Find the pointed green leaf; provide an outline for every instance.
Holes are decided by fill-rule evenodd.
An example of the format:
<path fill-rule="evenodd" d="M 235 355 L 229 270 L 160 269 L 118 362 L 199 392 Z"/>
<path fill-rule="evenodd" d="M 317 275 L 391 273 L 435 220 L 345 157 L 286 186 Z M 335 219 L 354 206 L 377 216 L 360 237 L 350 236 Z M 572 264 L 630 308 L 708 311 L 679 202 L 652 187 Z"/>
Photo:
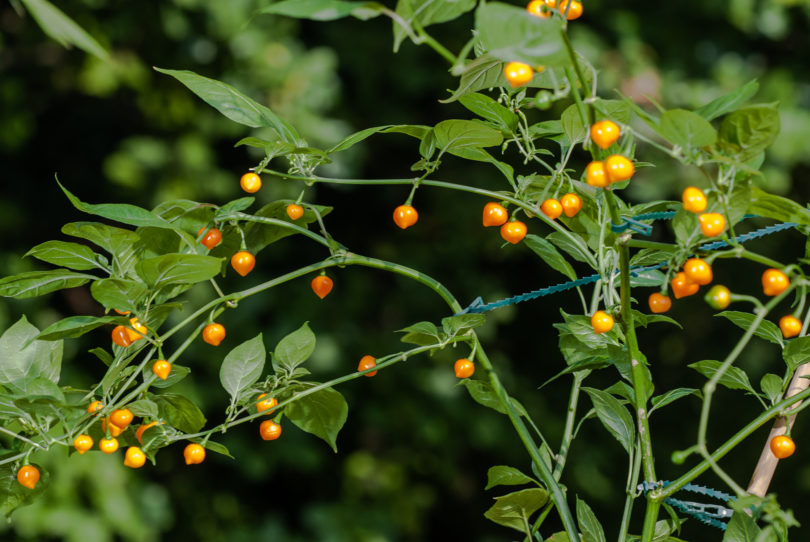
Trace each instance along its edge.
<path fill-rule="evenodd" d="M 60 241 L 49 241 L 34 247 L 25 254 L 25 256 L 32 256 L 42 261 L 56 265 L 76 270 L 105 269 L 108 264 L 107 260 L 102 256 L 93 252 L 89 247 L 76 243 Z"/>
<path fill-rule="evenodd" d="M 83 202 L 69 191 L 57 180 L 57 183 L 76 209 L 86 213 L 98 216 L 126 224 L 138 227 L 152 227 L 173 229 L 172 225 L 163 219 L 147 210 L 130 204 L 91 204 Z"/>
<path fill-rule="evenodd" d="M 383 12 L 384 6 L 376 2 L 360 2 L 337 0 L 283 0 L 258 10 L 263 14 L 274 14 L 320 21 L 330 21 L 349 16 L 364 20 L 374 18 Z"/>
<path fill-rule="evenodd" d="M 775 140 L 780 130 L 780 119 L 778 111 L 773 104 L 759 104 L 740 109 L 724 117 L 719 130 L 720 142 L 721 147 L 735 156 L 737 160 L 742 161 L 750 160 L 770 146 Z"/>
<path fill-rule="evenodd" d="M 795 338 L 787 342 L 782 352 L 783 357 L 791 373 L 797 368 L 805 363 L 810 362 L 810 336 L 804 336 Z"/>
<path fill-rule="evenodd" d="M 488 469 L 486 490 L 499 485 L 522 485 L 532 483 L 533 479 L 527 476 L 517 469 L 509 466 L 493 466 Z"/>
<path fill-rule="evenodd" d="M 485 512 L 484 517 L 500 525 L 524 532 L 526 523 L 532 524 L 530 517 L 548 501 L 548 493 L 545 489 L 537 488 L 532 488 L 511 493 L 495 498 L 496 502 L 492 507 Z"/>
<path fill-rule="evenodd" d="M 205 417 L 199 408 L 188 398 L 182 395 L 165 393 L 160 395 L 150 394 L 150 399 L 157 404 L 161 418 L 166 420 L 169 425 L 187 433 L 194 433 L 200 431 L 205 425 L 206 421 Z"/>
<path fill-rule="evenodd" d="M 333 451 L 337 452 L 336 439 L 347 418 L 348 412 L 348 406 L 342 395 L 332 388 L 326 388 L 291 402 L 284 410 L 285 416 L 300 429 L 319 437 L 329 444 Z"/>
<path fill-rule="evenodd" d="M 58 290 L 80 286 L 98 277 L 91 275 L 73 272 L 65 269 L 58 269 L 49 271 L 32 271 L 6 277 L 0 280 L 0 296 L 21 299 L 39 296 Z"/>
<path fill-rule="evenodd" d="M 316 338 L 306 322 L 299 329 L 282 338 L 277 345 L 273 355 L 273 360 L 274 366 L 279 365 L 291 371 L 306 361 L 311 355 L 315 348 L 316 342 Z"/>
<path fill-rule="evenodd" d="M 256 102 L 225 83 L 199 75 L 191 71 L 183 71 L 155 68 L 156 71 L 172 76 L 192 91 L 199 97 L 233 121 L 253 128 L 266 127 L 273 128 L 283 141 L 300 146 L 307 145 L 294 128 L 276 115 L 268 108 Z"/>
<path fill-rule="evenodd" d="M 476 12 L 476 25 L 481 45 L 492 56 L 506 62 L 519 61 L 534 66 L 565 66 L 568 62 L 561 33 L 562 21 L 560 17 L 541 18 L 528 13 L 525 8 L 497 2 L 488 2 L 480 6 Z"/>
<path fill-rule="evenodd" d="M 649 412 L 651 413 L 655 410 L 663 407 L 683 397 L 691 395 L 701 395 L 697 389 L 689 388 L 676 388 L 678 389 L 671 390 L 664 393 L 651 399 L 652 407 Z"/>
<path fill-rule="evenodd" d="M 486 147 L 499 145 L 504 141 L 501 132 L 481 122 L 476 121 L 452 119 L 440 122 L 433 128 L 437 147 L 444 151 L 452 149 L 462 149 L 470 147 Z"/>
<path fill-rule="evenodd" d="M 114 316 L 99 317 L 91 316 L 74 316 L 65 318 L 49 326 L 37 335 L 37 339 L 51 341 L 66 338 L 75 338 L 83 335 L 88 332 L 101 326 L 120 322 L 122 318 Z"/>
<path fill-rule="evenodd" d="M 751 198 L 748 210 L 751 213 L 781 221 L 788 222 L 793 222 L 807 226 L 810 226 L 810 210 L 790 199 L 768 193 L 756 187 L 751 187 Z"/>
<path fill-rule="evenodd" d="M 754 79 L 744 85 L 725 95 L 715 99 L 694 111 L 707 120 L 712 120 L 733 111 L 754 96 L 759 88 L 759 83 Z"/>
<path fill-rule="evenodd" d="M 442 328 L 449 338 L 464 334 L 467 330 L 474 329 L 483 325 L 486 321 L 485 315 L 481 314 L 463 314 L 455 316 L 442 318 Z"/>
<path fill-rule="evenodd" d="M 675 109 L 664 112 L 661 118 L 658 133 L 668 141 L 684 149 L 695 149 L 712 145 L 717 139 L 717 132 L 707 120 L 693 112 L 681 109 Z"/>
<path fill-rule="evenodd" d="M 772 373 L 767 373 L 761 378 L 760 385 L 761 390 L 768 398 L 771 404 L 773 404 L 782 398 L 782 378 Z"/>
<path fill-rule="evenodd" d="M 68 235 L 85 239 L 90 241 L 113 255 L 119 255 L 131 249 L 139 240 L 138 234 L 130 230 L 119 228 L 96 222 L 76 222 L 63 225 L 62 232 Z"/>
<path fill-rule="evenodd" d="M 42 377 L 54 383 L 58 383 L 60 374 L 63 348 L 63 341 L 43 341 L 34 339 L 39 333 L 39 329 L 29 323 L 24 315 L 18 321 L 4 332 L 0 338 L 0 384 L 11 383 L 26 378 Z"/>
<path fill-rule="evenodd" d="M 107 309 L 117 309 L 121 311 L 135 310 L 143 297 L 147 292 L 147 288 L 145 284 L 133 280 L 119 279 L 101 279 L 93 282 L 90 289 L 92 297 Z"/>
<path fill-rule="evenodd" d="M 221 259 L 203 255 L 177 254 L 168 254 L 140 261 L 135 267 L 136 272 L 149 286 L 160 287 L 171 284 L 192 284 L 211 279 L 219 273 L 222 265 Z"/>
<path fill-rule="evenodd" d="M 262 373 L 265 363 L 266 353 L 261 332 L 257 336 L 237 346 L 227 354 L 220 368 L 220 380 L 224 388 L 231 395 L 233 402 L 237 401 L 242 392 L 258 380 Z"/>
<path fill-rule="evenodd" d="M 633 449 L 635 442 L 635 427 L 631 416 L 626 407 L 617 399 L 604 391 L 592 388 L 582 388 L 590 397 L 594 406 L 597 416 L 608 431 L 615 437 L 628 453 Z"/>
<path fill-rule="evenodd" d="M 505 130 L 511 131 L 516 129 L 519 120 L 517 115 L 502 105 L 492 98 L 486 95 L 478 93 L 472 93 L 459 98 L 459 102 L 466 108 L 484 119 L 496 124 Z"/>
<path fill-rule="evenodd" d="M 775 344 L 783 346 L 784 342 L 781 332 L 776 324 L 767 320 L 762 320 L 757 328 L 754 332 L 755 335 Z M 753 314 L 736 311 L 725 311 L 714 315 L 717 317 L 725 317 L 737 326 L 746 331 L 750 328 L 757 317 Z"/>
<path fill-rule="evenodd" d="M 54 5 L 46 0 L 20 0 L 44 32 L 53 39 L 65 47 L 75 46 L 82 50 L 103 60 L 108 59 L 108 52 L 91 36 L 74 21 Z"/>
<path fill-rule="evenodd" d="M 746 373 L 738 367 L 730 366 L 718 381 L 719 384 L 731 389 L 735 389 L 744 390 L 756 395 L 756 393 L 752 387 Z M 697 371 L 709 379 L 713 378 L 718 372 L 722 364 L 721 362 L 714 360 L 703 360 L 687 366 Z"/>
<path fill-rule="evenodd" d="M 553 244 L 543 238 L 533 234 L 529 234 L 524 238 L 524 242 L 530 249 L 547 263 L 551 267 L 572 280 L 576 279 L 577 275 L 573 268 L 558 251 Z"/>
<path fill-rule="evenodd" d="M 576 502 L 576 509 L 577 519 L 582 536 L 582 542 L 606 542 L 606 538 L 602 527 L 592 510 L 585 501 L 577 497 Z"/>

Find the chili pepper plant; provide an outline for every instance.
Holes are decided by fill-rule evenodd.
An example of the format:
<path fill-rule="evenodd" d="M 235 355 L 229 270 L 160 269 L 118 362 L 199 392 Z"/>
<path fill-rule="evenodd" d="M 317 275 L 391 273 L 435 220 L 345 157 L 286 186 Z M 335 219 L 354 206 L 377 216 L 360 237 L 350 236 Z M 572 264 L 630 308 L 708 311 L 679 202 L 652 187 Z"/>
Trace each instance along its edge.
<path fill-rule="evenodd" d="M 374 2 L 282 0 L 263 8 L 262 15 L 307 18 L 333 25 L 350 16 L 372 25 L 392 20 L 395 52 L 405 41 L 434 50 L 458 82 L 454 90 L 435 89 L 438 99 L 463 106 L 467 114 L 428 125 L 403 123 L 365 128 L 327 148 L 315 148 L 278 114 L 228 84 L 187 70 L 155 68 L 244 128 L 237 145 L 259 148 L 264 157 L 233 176 L 247 195 L 229 202 L 165 201 L 150 210 L 123 202 L 101 203 L 71 191 L 69 178 L 53 184 L 87 220 L 65 224 L 58 239 L 39 244 L 26 254 L 41 261 L 43 268 L 0 279 L 0 295 L 18 300 L 69 288 L 87 288 L 105 314 L 71 314 L 40 331 L 23 317 L 0 336 L 0 481 L 0 500 L 5 514 L 39 496 L 60 470 L 46 471 L 31 460 L 32 453 L 63 447 L 74 453 L 120 454 L 123 464 L 136 469 L 182 450 L 188 468 L 205 469 L 206 454 L 231 454 L 217 437 L 229 431 L 254 431 L 271 446 L 284 446 L 284 429 L 291 424 L 335 446 L 350 409 L 339 389 L 449 348 L 458 360 L 451 368 L 474 402 L 502 413 L 525 451 L 524 466 L 495 464 L 487 474 L 487 487 L 501 492 L 490 509 L 476 511 L 504 528 L 504 539 L 599 541 L 616 532 L 620 541 L 689 540 L 694 518 L 717 527 L 717 540 L 785 541 L 797 519 L 775 499 L 780 488 L 768 486 L 776 464 L 803 447 L 792 439 L 795 418 L 808 394 L 805 362 L 809 353 L 806 253 L 786 262 L 748 248 L 746 240 L 790 229 L 809 234 L 810 212 L 800 203 L 764 191 L 755 184 L 766 152 L 780 130 L 777 105 L 751 102 L 759 88 L 755 80 L 694 110 L 642 107 L 620 93 L 604 97 L 596 94 L 600 67 L 574 48 L 567 32 L 571 25 L 587 25 L 587 3 L 548 0 L 519 6 L 500 2 L 400 0 L 394 10 Z M 330 236 L 330 202 L 312 198 L 312 186 L 345 185 L 357 191 L 373 187 L 402 193 L 401 205 L 391 210 L 393 223 L 401 229 L 420 229 L 419 204 L 438 191 L 458 191 L 478 196 L 481 205 L 460 219 L 501 239 L 504 251 L 531 249 L 538 265 L 558 271 L 567 282 L 491 303 L 457 299 L 453 287 L 403 264 L 351 251 L 351 240 Z M 276 344 L 267 344 L 258 326 L 252 339 L 235 345 L 228 342 L 229 319 L 243 301 L 288 283 L 304 284 L 328 304 L 330 292 L 341 287 L 335 272 L 348 273 L 358 266 L 409 278 L 409 288 L 430 290 L 446 318 L 416 322 L 401 331 L 402 347 L 349 361 L 347 374 L 325 382 L 306 367 L 317 338 L 306 322 Z M 556 328 L 559 349 L 545 361 L 559 368 L 554 386 L 570 386 L 568 404 L 557 409 L 565 429 L 560 439 L 550 439 L 541 420 L 504 386 L 487 344 L 476 332 L 494 309 L 520 301 L 547 303 L 546 295 L 575 289 L 579 301 L 562 307 Z M 705 360 L 687 365 L 705 377 L 703 389 L 658 387 L 656 360 L 643 352 L 638 341 L 651 324 L 689 326 L 665 315 L 683 297 L 703 294 L 711 308 L 740 328 L 736 343 L 721 360 Z M 596 418 L 626 455 L 626 485 L 615 488 L 621 513 L 599 519 L 566 476 L 570 449 L 588 444 L 577 438 L 583 422 Z M 412 168 L 383 179 L 337 178 L 321 175 L 330 158 L 371 138 L 413 138 Z M 189 377 L 188 347 L 201 340 L 219 349 L 224 413 L 205 412 L 173 385 Z M 321 247 L 323 258 L 261 283 L 247 282 L 265 252 L 288 235 Z M 751 395 L 761 403 L 760 414 L 740 422 L 720 445 L 707 439 L 719 385 Z M 79 389 L 60 379 L 63 342 L 92 332 L 100 340 L 90 354 L 104 372 L 98 383 Z M 661 454 L 652 435 L 658 410 L 675 408 L 685 400 L 700 401 L 700 414 L 679 452 Z M 704 174 L 702 183 L 661 201 L 628 201 L 622 191 L 633 183 L 656 183 L 656 169 L 691 168 Z M 746 439 L 762 439 L 758 427 L 774 424 L 748 484 L 725 472 L 720 461 Z M 784 360 L 755 385 L 735 363 L 751 340 L 776 344 Z M 726 260 L 749 260 L 762 269 L 744 292 L 714 283 L 712 264 Z M 453 52 L 428 33 L 428 28 L 466 15 L 474 23 L 465 46 Z M 490 171 L 488 187 L 473 186 L 443 175 L 444 163 L 468 160 Z M 297 200 L 279 200 L 257 208 L 254 193 L 282 184 L 301 188 Z M 682 490 L 727 501 L 712 507 L 683 501 Z M 207 284 L 208 300 L 191 305 L 185 293 L 197 284 Z M 237 272 L 245 287 L 225 292 L 219 277 Z M 709 470 L 725 485 L 710 491 L 699 484 Z M 663 462 L 680 474 L 665 484 L 657 470 Z M 596 374 L 613 382 L 611 386 L 589 386 Z M 666 232 L 650 241 L 652 228 Z"/>

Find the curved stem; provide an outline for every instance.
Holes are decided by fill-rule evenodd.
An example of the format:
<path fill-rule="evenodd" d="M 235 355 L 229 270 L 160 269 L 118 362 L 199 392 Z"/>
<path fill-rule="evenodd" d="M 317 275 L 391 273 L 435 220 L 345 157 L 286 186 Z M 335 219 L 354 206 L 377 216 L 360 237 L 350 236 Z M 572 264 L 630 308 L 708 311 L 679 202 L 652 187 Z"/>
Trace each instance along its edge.
<path fill-rule="evenodd" d="M 534 215 L 575 243 L 576 239 L 570 231 L 555 221 L 549 219 L 536 205 L 532 205 L 503 192 L 497 192 L 470 186 L 447 182 L 426 179 L 421 181 L 421 185 L 458 190 L 488 197 L 498 201 L 506 201 Z M 313 183 L 321 183 L 347 185 L 370 185 L 377 186 L 400 185 L 412 185 L 414 179 L 339 179 L 324 177 L 309 177 L 279 172 L 265 168 L 262 172 L 281 178 Z M 596 269 L 596 262 L 592 255 L 588 254 L 588 264 Z"/>
<path fill-rule="evenodd" d="M 705 459 L 666 487 L 652 491 L 647 495 L 658 501 L 662 501 L 676 492 L 695 479 L 732 450 L 755 431 L 772 419 L 783 414 L 784 410 L 794 404 L 810 397 L 810 388 L 777 403 L 750 422 L 713 452 L 709 459 Z"/>

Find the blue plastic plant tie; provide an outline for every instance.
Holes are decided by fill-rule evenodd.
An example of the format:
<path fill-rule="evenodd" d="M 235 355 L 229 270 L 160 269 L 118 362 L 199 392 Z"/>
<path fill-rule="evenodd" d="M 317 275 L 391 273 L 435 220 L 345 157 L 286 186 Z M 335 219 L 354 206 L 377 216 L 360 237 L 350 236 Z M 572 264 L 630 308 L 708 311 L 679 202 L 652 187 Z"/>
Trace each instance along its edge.
<path fill-rule="evenodd" d="M 669 497 L 664 502 L 686 514 L 691 516 L 706 524 L 710 525 L 722 530 L 726 530 L 727 524 L 720 520 L 729 518 L 735 513 L 732 509 L 716 504 L 685 501 Z M 694 484 L 687 484 L 681 490 L 706 496 L 727 502 L 735 499 L 729 494 L 706 487 Z M 672 482 L 668 481 L 652 483 L 645 482 L 638 485 L 638 490 L 645 492 L 662 487 L 668 487 Z"/>
<path fill-rule="evenodd" d="M 484 303 L 480 295 L 470 305 L 456 314 L 481 313 L 505 306 L 515 304 L 564 291 L 588 284 L 597 282 L 601 277 L 598 273 L 567 282 L 543 288 L 490 303 Z M 742 243 L 774 233 L 795 227 L 799 224 L 787 222 L 766 227 L 744 234 L 737 236 L 737 242 Z M 675 215 L 674 211 L 639 214 L 634 219 L 654 220 L 661 219 L 670 219 Z M 731 245 L 725 241 L 716 241 L 700 245 L 699 249 L 706 251 L 717 250 Z M 666 261 L 655 265 L 643 267 L 633 267 L 630 271 L 634 277 L 646 271 L 659 269 L 665 266 Z M 746 215 L 742 218 L 754 218 L 758 215 Z"/>

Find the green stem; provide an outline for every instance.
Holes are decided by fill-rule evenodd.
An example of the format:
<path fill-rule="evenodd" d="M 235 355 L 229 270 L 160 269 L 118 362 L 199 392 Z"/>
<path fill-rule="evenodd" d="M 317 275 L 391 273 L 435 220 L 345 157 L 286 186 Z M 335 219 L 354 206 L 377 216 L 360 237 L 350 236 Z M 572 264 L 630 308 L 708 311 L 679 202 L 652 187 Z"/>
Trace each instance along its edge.
<path fill-rule="evenodd" d="M 796 394 L 775 404 L 750 422 L 713 452 L 709 459 L 705 459 L 666 487 L 649 493 L 651 497 L 658 501 L 662 501 L 666 498 L 671 496 L 711 467 L 712 464 L 718 461 L 758 429 L 772 419 L 781 415 L 789 407 L 794 404 L 810 397 L 810 387 Z"/>
<path fill-rule="evenodd" d="M 584 373 L 578 372 L 574 374 L 574 379 L 569 396 L 569 400 L 564 431 L 556 463 L 553 472 L 554 479 L 558 481 L 561 477 L 566 461 L 573 435 L 573 431 L 575 426 L 577 406 L 581 388 L 582 381 L 584 380 Z"/>
<path fill-rule="evenodd" d="M 480 344 L 477 335 L 475 341 L 478 347 L 478 359 L 488 375 L 490 383 L 501 404 L 506 410 L 507 415 L 512 423 L 529 454 L 540 476 L 541 480 L 546 486 L 557 509 L 567 534 L 570 540 L 575 540 L 579 538 L 577 525 L 572 515 L 565 496 L 561 487 L 556 481 L 541 455 L 520 415 L 516 410 L 512 401 L 499 379 L 489 359 Z"/>
<path fill-rule="evenodd" d="M 735 347 L 727 356 L 716 372 L 703 388 L 704 398 L 700 418 L 697 445 L 700 453 L 715 473 L 723 479 L 733 489 L 739 494 L 745 494 L 744 490 L 735 483 L 715 462 L 708 452 L 706 441 L 709 414 L 714 392 L 720 380 L 725 374 L 745 347 L 767 314 L 796 286 L 795 281 L 791 286 L 767 303 L 763 310 L 759 310 L 756 317 Z"/>
<path fill-rule="evenodd" d="M 419 184 L 433 187 L 450 189 L 472 193 L 490 198 L 496 201 L 506 201 L 538 217 L 551 227 L 576 244 L 577 240 L 569 230 L 561 225 L 556 221 L 548 219 L 538 206 L 527 203 L 510 195 L 470 186 L 447 182 L 425 179 Z M 374 185 L 378 186 L 397 185 L 409 185 L 413 183 L 413 179 L 339 179 L 323 177 L 309 177 L 279 172 L 272 170 L 265 169 L 261 172 L 270 174 L 280 178 L 315 183 L 322 183 L 348 185 Z M 596 268 L 596 261 L 589 253 L 589 265 Z"/>
<path fill-rule="evenodd" d="M 289 404 L 327 388 L 333 387 L 364 376 L 368 372 L 374 370 L 383 370 L 397 363 L 404 361 L 410 357 L 437 348 L 444 347 L 444 342 L 431 345 L 422 346 L 406 351 L 380 358 L 377 365 L 362 372 L 354 372 L 311 387 L 279 403 L 273 410 L 278 411 Z M 168 438 L 169 442 L 205 437 L 217 432 L 223 432 L 232 427 L 246 423 L 267 416 L 268 412 L 258 412 L 220 424 L 205 431 L 191 434 L 174 435 Z"/>
<path fill-rule="evenodd" d="M 625 241 L 629 236 L 620 241 L 620 261 L 621 283 L 620 287 L 622 323 L 632 370 L 632 377 L 635 399 L 635 406 L 638 428 L 638 435 L 641 445 L 642 461 L 645 481 L 652 482 L 657 480 L 654 467 L 654 458 L 649 427 L 647 407 L 647 393 L 648 379 L 643 359 L 638 345 L 632 313 L 630 280 L 629 249 Z"/>
<path fill-rule="evenodd" d="M 29 439 L 10 430 L 9 430 L 2 426 L 0 426 L 0 432 L 4 433 L 14 438 L 18 439 L 35 447 L 39 449 L 46 449 L 44 446 Z"/>
<path fill-rule="evenodd" d="M 641 542 L 651 542 L 653 539 L 655 531 L 655 526 L 657 522 L 661 503 L 658 501 L 648 499 L 645 514 Z"/>

